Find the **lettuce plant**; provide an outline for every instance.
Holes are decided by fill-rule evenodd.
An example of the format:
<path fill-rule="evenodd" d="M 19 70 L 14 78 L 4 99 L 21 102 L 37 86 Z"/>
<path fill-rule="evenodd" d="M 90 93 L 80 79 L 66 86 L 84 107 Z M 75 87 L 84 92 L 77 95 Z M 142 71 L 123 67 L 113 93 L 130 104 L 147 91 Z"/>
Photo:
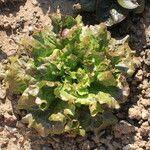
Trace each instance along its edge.
<path fill-rule="evenodd" d="M 63 17 L 59 14 L 56 15 L 52 17 L 53 23 L 51 29 L 44 29 L 33 34 L 32 37 L 22 40 L 22 48 L 18 51 L 18 55 L 9 58 L 9 63 L 7 66 L 5 81 L 9 87 L 9 91 L 15 94 L 19 94 L 20 98 L 18 102 L 18 109 L 22 109 L 27 111 L 27 115 L 21 120 L 25 123 L 28 123 L 28 126 L 36 129 L 40 135 L 45 136 L 49 134 L 60 134 L 65 133 L 85 135 L 86 131 L 92 131 L 96 133 L 108 126 L 113 124 L 116 122 L 116 118 L 112 113 L 112 109 L 118 109 L 121 103 L 125 102 L 129 92 L 128 84 L 125 79 L 133 74 L 134 68 L 132 60 L 132 53 L 126 41 L 128 39 L 116 40 L 111 37 L 104 24 L 92 26 L 84 26 L 79 15 L 75 20 L 71 16 Z"/>
<path fill-rule="evenodd" d="M 120 22 L 125 19 L 129 12 L 133 11 L 135 13 L 140 13 L 144 10 L 145 0 L 80 0 L 79 3 L 78 3 L 73 6 L 75 10 L 82 11 L 92 12 L 96 11 L 96 19 L 101 22 L 107 22 L 105 23 L 109 26 L 111 26 Z"/>

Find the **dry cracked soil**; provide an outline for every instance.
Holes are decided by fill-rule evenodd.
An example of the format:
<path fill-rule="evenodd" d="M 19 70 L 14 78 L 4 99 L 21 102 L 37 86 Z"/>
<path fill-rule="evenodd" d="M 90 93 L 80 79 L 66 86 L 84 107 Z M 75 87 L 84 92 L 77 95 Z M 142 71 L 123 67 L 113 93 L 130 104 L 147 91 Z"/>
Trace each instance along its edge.
<path fill-rule="evenodd" d="M 118 118 L 118 123 L 114 126 L 102 131 L 97 137 L 91 133 L 84 137 L 71 137 L 67 135 L 55 136 L 50 136 L 45 138 L 39 137 L 35 130 L 30 129 L 25 125 L 21 123 L 19 113 L 15 107 L 17 104 L 16 97 L 10 100 L 2 81 L 0 83 L 0 150 L 150 150 L 150 2 L 147 1 L 145 10 L 142 14 L 136 15 L 132 14 L 120 25 L 110 30 L 113 36 L 115 36 L 116 29 L 119 35 L 129 34 L 130 38 L 129 42 L 131 47 L 135 53 L 134 61 L 136 65 L 136 70 L 132 78 L 128 79 L 131 90 L 127 103 L 123 104 L 122 109 L 116 112 L 115 113 Z M 18 43 L 21 38 L 31 34 L 35 30 L 42 28 L 42 27 L 50 25 L 51 21 L 49 15 L 55 11 L 59 7 L 62 13 L 65 14 L 76 15 L 71 11 L 72 6 L 75 2 L 75 0 L 0 0 L 0 70 L 7 61 L 7 57 L 15 54 L 18 47 Z M 90 14 L 84 14 L 85 20 L 90 20 Z"/>

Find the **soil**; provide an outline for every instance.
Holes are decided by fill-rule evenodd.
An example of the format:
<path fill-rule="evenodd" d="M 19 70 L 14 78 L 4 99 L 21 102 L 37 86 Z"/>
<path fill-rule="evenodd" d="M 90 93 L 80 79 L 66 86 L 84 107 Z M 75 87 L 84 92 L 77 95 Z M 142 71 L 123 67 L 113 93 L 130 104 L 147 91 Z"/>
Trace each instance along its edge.
<path fill-rule="evenodd" d="M 118 118 L 118 123 L 112 127 L 104 130 L 97 136 L 90 133 L 85 137 L 71 137 L 67 135 L 50 136 L 43 138 L 38 135 L 35 130 L 27 128 L 28 127 L 20 122 L 20 114 L 16 108 L 17 102 L 17 97 L 10 98 L 4 87 L 3 82 L 0 82 L 0 150 L 81 150 L 150 150 L 150 76 L 150 3 L 147 2 L 145 10 L 142 14 L 131 14 L 122 24 L 109 30 L 113 33 L 112 29 L 120 35 L 130 34 L 130 38 L 129 42 L 131 47 L 135 53 L 134 61 L 136 65 L 136 71 L 132 78 L 128 79 L 131 91 L 127 102 L 123 105 L 121 110 L 114 112 Z M 7 57 L 15 54 L 18 47 L 18 43 L 22 37 L 32 34 L 34 30 L 40 29 L 45 26 L 49 26 L 51 22 L 49 15 L 56 11 L 58 4 L 62 14 L 67 14 L 74 15 L 71 9 L 73 4 L 75 3 L 75 0 L 16 0 L 11 1 L 7 0 L 0 0 L 0 70 L 6 62 L 7 64 Z M 88 16 L 86 13 L 84 20 L 88 20 Z M 25 112 L 21 112 L 22 116 Z"/>

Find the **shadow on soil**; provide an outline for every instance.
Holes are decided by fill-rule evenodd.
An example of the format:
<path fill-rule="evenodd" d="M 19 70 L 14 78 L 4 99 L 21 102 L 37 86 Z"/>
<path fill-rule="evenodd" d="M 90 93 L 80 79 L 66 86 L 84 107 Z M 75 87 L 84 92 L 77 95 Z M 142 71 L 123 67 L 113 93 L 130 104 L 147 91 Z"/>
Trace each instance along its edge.
<path fill-rule="evenodd" d="M 147 0 L 145 5 L 147 6 L 142 14 L 133 14 L 131 13 L 125 20 L 118 24 L 108 28 L 108 29 L 111 33 L 113 37 L 117 38 L 119 37 L 123 37 L 127 35 L 129 35 L 129 44 L 132 49 L 136 51 L 136 54 L 134 55 L 139 55 L 139 54 L 142 50 L 143 49 L 147 48 L 148 44 L 147 43 L 147 38 L 145 34 L 145 30 L 150 24 L 150 5 L 150 1 Z"/>
<path fill-rule="evenodd" d="M 7 54 L 1 50 L 1 47 L 0 50 L 0 63 L 3 59 L 7 59 Z"/>
<path fill-rule="evenodd" d="M 62 14 L 67 15 L 72 15 L 74 14 L 72 9 L 73 5 L 74 4 L 79 0 L 36 0 L 40 5 L 41 8 L 45 14 L 49 11 L 51 13 L 52 13 L 56 12 L 57 8 L 59 8 Z"/>
<path fill-rule="evenodd" d="M 7 2 L 1 4 L 0 7 L 0 14 L 3 13 L 5 13 L 7 17 L 8 16 L 10 15 L 8 14 L 13 14 L 15 16 L 18 11 L 19 11 L 20 7 L 21 6 L 25 5 L 26 1 L 27 0 L 14 1 L 14 2 L 10 0 L 9 1 L 5 1 Z"/>
<path fill-rule="evenodd" d="M 73 5 L 75 4 L 80 0 L 43 0 L 45 1 L 41 0 L 36 0 L 40 5 L 41 8 L 45 14 L 49 12 L 51 13 L 55 13 L 57 10 L 57 8 L 59 8 L 61 13 L 64 15 L 73 15 L 71 16 L 75 17 L 79 14 L 78 13 L 77 14 L 74 10 L 73 12 Z M 95 15 L 96 14 L 92 13 L 83 12 L 81 13 L 80 14 L 83 18 L 83 22 L 88 25 L 89 25 L 97 23 L 95 19 Z"/>

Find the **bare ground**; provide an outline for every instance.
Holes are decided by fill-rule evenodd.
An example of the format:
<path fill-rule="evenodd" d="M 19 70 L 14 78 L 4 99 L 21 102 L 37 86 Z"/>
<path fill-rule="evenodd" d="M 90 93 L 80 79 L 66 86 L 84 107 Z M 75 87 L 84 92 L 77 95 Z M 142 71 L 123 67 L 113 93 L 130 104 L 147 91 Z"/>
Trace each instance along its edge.
<path fill-rule="evenodd" d="M 65 150 L 134 150 L 150 150 L 150 75 L 150 4 L 147 3 L 147 6 L 143 14 L 137 15 L 130 15 L 125 22 L 120 26 L 112 30 L 118 31 L 120 35 L 129 34 L 130 36 L 130 45 L 135 52 L 135 56 L 134 60 L 136 64 L 136 71 L 133 77 L 128 80 L 131 89 L 131 93 L 126 104 L 123 105 L 121 111 L 115 112 L 119 122 L 114 126 L 101 132 L 97 137 L 90 132 L 87 137 L 69 137 L 65 135 L 59 136 L 50 136 L 46 138 L 43 138 L 37 135 L 36 131 L 27 128 L 20 120 L 20 114 L 15 107 L 17 103 L 17 98 L 15 97 L 10 99 L 8 94 L 7 94 L 2 82 L 0 84 L 0 150 Z M 49 14 L 56 11 L 58 4 L 62 13 L 74 15 L 71 9 L 74 2 L 74 0 L 24 0 L 20 1 L 14 0 L 15 1 L 3 0 L 6 2 L 2 4 L 0 0 L 0 69 L 3 64 L 7 62 L 6 58 L 16 53 L 18 47 L 17 44 L 21 38 L 32 33 L 35 30 L 51 24 L 50 22 Z M 88 21 L 88 16 L 86 16 L 86 18 Z M 20 113 L 23 115 L 24 111 Z"/>

